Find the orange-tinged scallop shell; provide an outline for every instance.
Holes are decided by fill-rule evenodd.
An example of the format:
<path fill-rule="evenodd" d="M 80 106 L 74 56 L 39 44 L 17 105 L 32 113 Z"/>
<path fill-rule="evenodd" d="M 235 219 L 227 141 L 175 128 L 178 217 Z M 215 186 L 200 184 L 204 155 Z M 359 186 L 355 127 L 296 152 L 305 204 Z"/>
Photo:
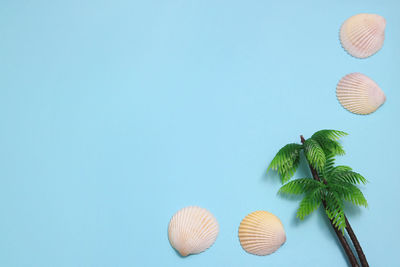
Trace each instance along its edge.
<path fill-rule="evenodd" d="M 284 228 L 279 218 L 273 214 L 269 212 L 265 211 L 256 211 L 246 216 L 242 221 L 239 227 L 239 238 L 242 248 L 249 253 L 257 255 L 266 255 L 270 254 L 274 252 L 286 242 L 286 236 Z"/>
<path fill-rule="evenodd" d="M 349 54 L 355 57 L 360 58 L 366 58 L 374 54 L 381 49 L 382 45 L 383 46 L 385 34 L 386 20 L 382 16 L 374 14 L 369 14 L 363 13 L 351 17 L 346 20 L 342 25 L 340 31 L 340 40 L 343 47 Z"/>

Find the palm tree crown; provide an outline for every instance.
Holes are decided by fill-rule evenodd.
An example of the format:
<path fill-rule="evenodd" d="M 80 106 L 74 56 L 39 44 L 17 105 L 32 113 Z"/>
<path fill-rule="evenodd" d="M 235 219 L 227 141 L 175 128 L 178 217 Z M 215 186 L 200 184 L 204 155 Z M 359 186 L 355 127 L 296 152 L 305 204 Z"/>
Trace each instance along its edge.
<path fill-rule="evenodd" d="M 339 138 L 348 134 L 341 131 L 331 130 L 322 130 L 315 133 L 301 144 L 292 143 L 285 146 L 278 152 L 272 161 L 268 169 L 277 171 L 283 184 L 278 193 L 283 194 L 295 194 L 304 196 L 300 203 L 297 213 L 298 218 L 303 219 L 323 204 L 327 215 L 334 225 L 343 232 L 346 226 L 346 221 L 344 213 L 344 202 L 347 201 L 358 206 L 362 206 L 367 207 L 367 202 L 363 194 L 357 185 L 367 183 L 367 180 L 360 174 L 352 171 L 351 167 L 345 166 L 334 166 L 335 160 L 335 156 L 345 154 L 342 146 L 338 141 Z M 302 153 L 305 157 L 312 169 L 317 174 L 314 178 L 301 178 L 290 181 L 299 166 L 300 160 Z"/>

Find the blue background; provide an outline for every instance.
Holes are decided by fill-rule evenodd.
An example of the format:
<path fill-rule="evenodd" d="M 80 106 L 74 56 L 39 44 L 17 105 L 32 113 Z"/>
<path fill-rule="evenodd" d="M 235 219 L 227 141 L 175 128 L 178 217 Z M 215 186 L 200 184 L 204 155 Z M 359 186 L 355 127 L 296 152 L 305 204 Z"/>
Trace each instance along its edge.
<path fill-rule="evenodd" d="M 347 213 L 371 266 L 399 266 L 399 223 L 400 179 L 398 170 L 400 93 L 398 84 L 400 60 L 400 1 L 394 1 L 209 1 L 139 1 L 117 0 L 22 1 L 1 0 L 0 8 L 0 266 L 10 267 L 23 266 L 53 267 L 78 266 L 346 266 L 346 259 L 322 211 L 317 211 L 301 223 L 294 217 L 299 202 L 276 196 L 280 184 L 275 174 L 266 174 L 267 167 L 276 152 L 286 143 L 299 142 L 299 135 L 309 136 L 319 129 L 340 129 L 351 134 L 342 140 L 347 153 L 337 161 L 351 166 L 371 182 L 362 189 L 369 202 L 369 209 L 349 208 Z M 170 247 L 167 235 L 168 222 L 176 211 L 190 204 L 208 208 L 220 222 L 220 233 L 215 244 L 204 253 L 182 258 Z M 261 209 L 270 211 L 280 217 L 286 229 L 287 241 L 276 253 L 265 257 L 254 256 L 242 251 L 236 234 L 241 219 L 250 212 Z M 338 39 L 340 24 L 349 17 L 362 12 L 381 14 L 387 19 L 386 38 L 382 50 L 370 58 L 362 60 L 350 57 L 342 48 Z M 354 115 L 341 107 L 335 96 L 335 87 L 340 78 L 351 72 L 361 72 L 375 80 L 385 91 L 388 101 L 376 112 L 367 116 Z M 295 177 L 307 175 L 307 168 L 301 168 Z"/>

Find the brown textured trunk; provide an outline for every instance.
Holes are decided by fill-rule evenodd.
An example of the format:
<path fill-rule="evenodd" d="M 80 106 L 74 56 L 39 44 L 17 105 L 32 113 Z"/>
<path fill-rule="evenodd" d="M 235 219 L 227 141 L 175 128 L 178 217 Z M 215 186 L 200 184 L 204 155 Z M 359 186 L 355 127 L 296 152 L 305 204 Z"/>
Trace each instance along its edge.
<path fill-rule="evenodd" d="M 352 267 L 359 267 L 359 265 L 356 258 L 342 232 L 333 224 L 332 220 L 330 220 L 331 225 L 335 232 L 347 256 L 349 260 Z M 318 181 L 321 181 L 315 169 L 309 164 L 310 169 L 314 179 Z M 304 144 L 305 140 L 303 136 L 300 136 L 302 144 Z M 325 209 L 326 209 L 326 204 L 324 200 L 322 202 Z M 347 221 L 346 224 L 347 226 Z"/>
<path fill-rule="evenodd" d="M 362 267 L 369 267 L 365 254 L 364 254 L 362 249 L 354 232 L 353 231 L 351 226 L 346 216 L 345 215 L 346 229 L 346 230 L 350 237 L 352 241 L 357 253 L 360 260 L 361 264 Z"/>
<path fill-rule="evenodd" d="M 351 264 L 351 266 L 355 267 L 359 267 L 359 265 L 356 258 L 347 241 L 341 231 L 335 227 L 332 220 L 330 220 L 332 226 L 342 246 L 345 251 L 348 258 Z M 326 207 L 325 201 L 324 200 L 323 203 L 325 209 Z"/>

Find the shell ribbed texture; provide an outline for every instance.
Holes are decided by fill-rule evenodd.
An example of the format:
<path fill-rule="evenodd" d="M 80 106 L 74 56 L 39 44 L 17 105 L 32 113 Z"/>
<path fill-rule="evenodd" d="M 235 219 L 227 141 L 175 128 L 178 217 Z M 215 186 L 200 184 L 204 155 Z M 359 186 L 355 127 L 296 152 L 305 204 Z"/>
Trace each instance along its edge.
<path fill-rule="evenodd" d="M 242 221 L 239 228 L 239 237 L 241 245 L 245 251 L 252 254 L 259 255 L 267 255 L 272 253 L 276 251 L 286 240 L 286 235 L 282 224 L 278 217 L 277 217 L 271 213 L 264 211 L 256 211 L 246 216 Z"/>
<path fill-rule="evenodd" d="M 200 253 L 210 247 L 216 240 L 219 230 L 219 226 L 217 221 L 213 215 L 207 210 L 201 207 L 189 206 L 191 207 L 186 207 L 178 211 L 172 218 L 169 224 L 168 232 L 171 245 L 183 256 Z"/>
<path fill-rule="evenodd" d="M 349 54 L 355 57 L 360 58 L 366 58 L 374 54 L 382 48 L 384 41 L 384 33 L 386 25 L 386 21 L 382 16 L 374 14 L 367 14 L 363 13 L 351 17 L 346 20 L 342 25 L 340 31 L 340 40 L 343 47 Z"/>
<path fill-rule="evenodd" d="M 343 107 L 353 113 L 358 114 L 363 114 L 363 115 L 371 113 L 378 109 L 386 100 L 384 93 L 378 85 L 371 79 L 365 75 L 360 73 L 352 73 L 343 77 L 339 82 L 336 89 L 336 94 L 339 101 Z"/>

